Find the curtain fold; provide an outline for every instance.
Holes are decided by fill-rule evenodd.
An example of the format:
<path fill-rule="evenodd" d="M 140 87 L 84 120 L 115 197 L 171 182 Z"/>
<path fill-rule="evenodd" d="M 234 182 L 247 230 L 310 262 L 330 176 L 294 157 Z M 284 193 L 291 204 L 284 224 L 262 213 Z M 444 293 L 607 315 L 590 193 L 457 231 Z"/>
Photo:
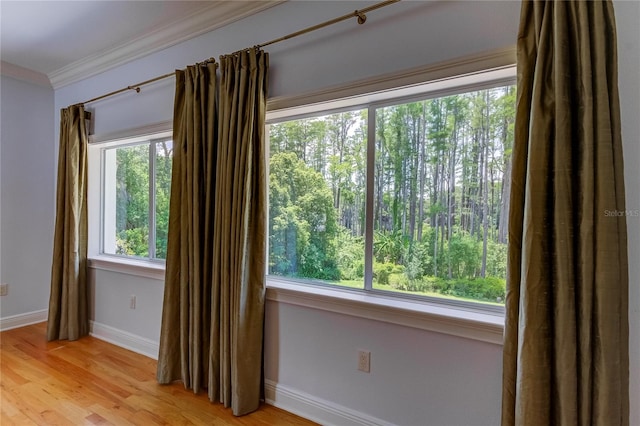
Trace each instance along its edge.
<path fill-rule="evenodd" d="M 517 101 L 509 230 L 509 247 L 504 352 L 502 425 L 627 425 L 629 421 L 628 394 L 628 273 L 622 153 L 617 77 L 616 37 L 613 6 L 607 1 L 545 2 L 523 1 L 517 51 L 518 70 Z"/>
<path fill-rule="evenodd" d="M 216 65 L 188 67 L 185 72 L 177 71 L 174 116 L 174 148 L 165 287 L 157 381 L 164 384 L 179 379 L 196 393 L 207 387 L 210 400 L 232 407 L 234 415 L 248 414 L 259 407 L 261 386 L 265 283 L 266 215 L 266 166 L 264 128 L 265 123 L 268 55 L 261 50 L 252 49 L 221 58 L 220 83 L 216 79 Z"/>
<path fill-rule="evenodd" d="M 235 415 L 247 413 L 258 409 L 261 386 L 266 260 L 266 211 L 267 207 L 265 125 L 267 86 L 268 54 L 260 50 L 252 49 L 221 57 L 220 124 L 216 185 L 213 279 L 214 286 L 213 307 L 221 309 L 212 316 L 210 382 L 219 384 L 209 388 L 210 399 L 217 398 L 227 406 L 231 405 Z"/>
<path fill-rule="evenodd" d="M 85 122 L 85 112 L 83 106 L 72 106 L 61 110 L 56 207 L 56 213 L 50 294 L 47 329 L 47 337 L 48 341 L 60 339 L 76 340 L 89 332 L 87 285 L 87 159 L 88 138 Z"/>
<path fill-rule="evenodd" d="M 207 385 L 208 371 L 209 331 L 211 283 L 212 246 L 214 189 L 213 184 L 215 169 L 217 141 L 217 63 L 189 67 L 185 70 L 176 71 L 176 87 L 174 103 L 173 134 L 174 153 L 173 157 L 163 311 L 157 375 L 159 383 L 167 383 L 181 379 L 186 387 L 198 392 Z"/>

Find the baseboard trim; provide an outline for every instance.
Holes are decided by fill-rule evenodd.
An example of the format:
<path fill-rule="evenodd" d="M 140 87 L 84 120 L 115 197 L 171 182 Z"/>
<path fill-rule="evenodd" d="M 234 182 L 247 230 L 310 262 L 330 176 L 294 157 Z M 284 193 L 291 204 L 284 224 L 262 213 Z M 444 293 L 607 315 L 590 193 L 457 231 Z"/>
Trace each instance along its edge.
<path fill-rule="evenodd" d="M 142 337 L 113 327 L 90 320 L 90 335 L 96 338 L 124 348 L 156 360 L 158 359 L 159 343 L 153 340 Z"/>
<path fill-rule="evenodd" d="M 48 309 L 41 310 L 0 318 L 0 331 L 4 331 L 29 325 L 43 322 L 47 320 L 48 313 Z"/>
<path fill-rule="evenodd" d="M 269 404 L 326 426 L 387 426 L 392 424 L 357 411 L 306 393 L 270 380 L 265 380 L 265 402 Z"/>

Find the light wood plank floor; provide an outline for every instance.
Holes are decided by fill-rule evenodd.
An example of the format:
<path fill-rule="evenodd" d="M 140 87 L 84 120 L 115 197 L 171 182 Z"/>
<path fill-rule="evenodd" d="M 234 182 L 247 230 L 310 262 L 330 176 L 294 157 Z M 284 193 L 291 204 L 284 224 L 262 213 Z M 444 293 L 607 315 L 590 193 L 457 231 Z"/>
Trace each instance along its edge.
<path fill-rule="evenodd" d="M 195 395 L 180 383 L 159 386 L 155 381 L 156 361 L 92 337 L 87 337 L 75 342 L 46 342 L 46 322 L 0 333 L 0 422 L 1 426 L 18 425 L 198 425 L 315 425 L 313 423 L 264 403 L 257 412 L 241 417 L 235 417 L 223 405 L 210 402 L 204 393 Z"/>

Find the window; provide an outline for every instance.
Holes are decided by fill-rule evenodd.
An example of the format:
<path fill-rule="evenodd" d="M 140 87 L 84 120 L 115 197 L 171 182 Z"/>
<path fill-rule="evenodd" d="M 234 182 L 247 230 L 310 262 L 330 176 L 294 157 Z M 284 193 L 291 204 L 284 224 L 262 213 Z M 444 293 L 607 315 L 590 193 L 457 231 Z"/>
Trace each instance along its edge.
<path fill-rule="evenodd" d="M 269 189 L 269 237 L 268 274 L 298 281 L 362 289 L 389 294 L 435 298 L 440 301 L 480 302 L 486 305 L 504 305 L 506 266 L 506 227 L 515 107 L 514 68 L 506 72 L 488 72 L 371 95 L 268 114 L 270 158 Z"/>
<path fill-rule="evenodd" d="M 102 210 L 102 252 L 106 254 L 152 259 L 164 259 L 166 255 L 173 145 L 169 138 L 158 139 L 132 142 L 128 141 L 102 148 L 103 173 Z"/>

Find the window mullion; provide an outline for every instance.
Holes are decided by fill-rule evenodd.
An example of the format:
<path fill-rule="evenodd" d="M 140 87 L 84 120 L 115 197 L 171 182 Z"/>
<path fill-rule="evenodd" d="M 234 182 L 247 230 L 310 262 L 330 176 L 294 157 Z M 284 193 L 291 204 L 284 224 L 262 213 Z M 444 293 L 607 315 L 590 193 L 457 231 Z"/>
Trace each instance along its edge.
<path fill-rule="evenodd" d="M 155 205 L 156 183 L 156 142 L 150 142 L 149 147 L 149 212 L 148 216 L 149 218 L 148 247 L 149 258 L 154 259 L 156 258 L 156 222 Z"/>
<path fill-rule="evenodd" d="M 106 172 L 106 150 L 102 149 L 100 152 L 100 227 L 98 235 L 99 241 L 99 250 L 100 254 L 105 254 L 105 214 L 106 204 L 105 200 L 106 192 L 106 180 L 105 176 Z"/>
<path fill-rule="evenodd" d="M 375 107 L 369 105 L 367 113 L 367 156 L 366 179 L 365 228 L 365 247 L 364 270 L 364 286 L 365 290 L 372 290 L 373 272 L 373 237 L 374 215 L 374 191 L 375 159 L 376 111 Z"/>

